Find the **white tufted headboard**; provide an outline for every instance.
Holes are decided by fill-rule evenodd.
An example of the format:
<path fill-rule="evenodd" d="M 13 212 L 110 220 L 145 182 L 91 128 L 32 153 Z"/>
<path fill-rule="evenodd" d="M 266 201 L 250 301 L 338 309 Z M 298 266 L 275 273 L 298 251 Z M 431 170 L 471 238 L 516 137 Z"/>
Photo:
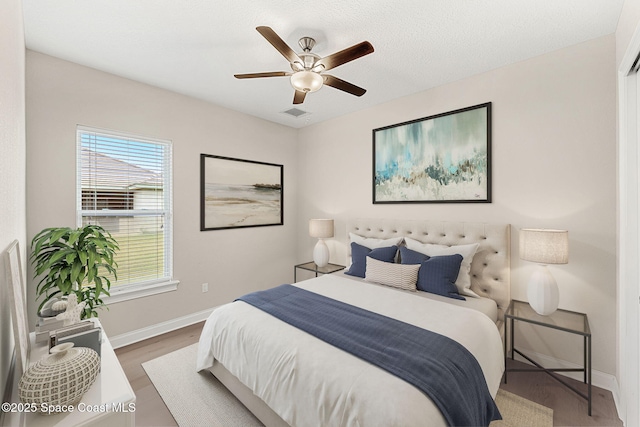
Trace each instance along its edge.
<path fill-rule="evenodd" d="M 403 236 L 425 243 L 445 245 L 451 246 L 456 245 L 478 243 L 479 246 L 471 265 L 471 289 L 479 295 L 496 301 L 498 309 L 498 324 L 504 320 L 504 313 L 510 301 L 510 225 L 463 222 L 448 222 L 413 220 L 370 219 L 356 219 L 347 221 L 346 234 L 351 233 L 373 238 L 387 238 Z M 348 245 L 347 253 L 350 258 L 350 246 Z"/>

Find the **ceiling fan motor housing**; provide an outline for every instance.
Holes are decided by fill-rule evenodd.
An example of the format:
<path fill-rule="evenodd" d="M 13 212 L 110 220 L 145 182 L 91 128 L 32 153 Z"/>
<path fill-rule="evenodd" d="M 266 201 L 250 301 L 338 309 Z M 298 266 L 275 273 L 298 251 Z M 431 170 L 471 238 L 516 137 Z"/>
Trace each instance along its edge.
<path fill-rule="evenodd" d="M 321 58 L 317 55 L 315 53 L 311 53 L 311 49 L 315 46 L 316 42 L 314 38 L 308 37 L 303 37 L 299 40 L 299 44 L 303 51 L 304 52 L 297 55 L 303 61 L 302 64 L 298 63 L 297 61 L 290 64 L 293 71 L 296 72 L 304 70 L 311 70 L 314 66 L 315 62 Z M 318 72 L 322 70 L 312 70 Z"/>

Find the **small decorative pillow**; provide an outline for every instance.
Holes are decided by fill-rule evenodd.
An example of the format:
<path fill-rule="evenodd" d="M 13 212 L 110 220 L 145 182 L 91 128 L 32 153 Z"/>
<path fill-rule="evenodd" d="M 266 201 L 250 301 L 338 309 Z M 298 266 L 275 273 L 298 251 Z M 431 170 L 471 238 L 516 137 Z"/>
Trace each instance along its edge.
<path fill-rule="evenodd" d="M 455 282 L 458 289 L 459 294 L 474 297 L 478 297 L 478 295 L 470 289 L 471 284 L 470 275 L 471 263 L 478 248 L 478 244 L 449 246 L 432 244 L 425 244 L 410 238 L 405 238 L 406 245 L 408 249 L 422 253 L 431 257 L 458 254 L 460 254 L 463 258 L 457 278 Z"/>
<path fill-rule="evenodd" d="M 380 261 L 368 256 L 366 259 L 366 269 L 365 280 L 371 282 L 397 288 L 407 290 L 416 291 L 416 284 L 418 277 L 418 270 L 422 267 L 418 264 L 398 264 L 391 262 Z"/>
<path fill-rule="evenodd" d="M 355 243 L 351 243 L 352 261 L 351 265 L 345 274 L 364 278 L 367 266 L 366 258 L 369 257 L 382 261 L 391 263 L 394 262 L 398 247 L 394 245 L 394 246 L 372 249 L 366 247 Z"/>
<path fill-rule="evenodd" d="M 429 257 L 429 256 L 406 248 L 401 246 L 400 251 L 403 264 L 412 264 L 420 266 L 418 273 L 417 288 L 419 290 L 436 294 L 455 299 L 467 300 L 459 294 L 455 282 L 458 275 L 463 257 L 459 254 Z"/>

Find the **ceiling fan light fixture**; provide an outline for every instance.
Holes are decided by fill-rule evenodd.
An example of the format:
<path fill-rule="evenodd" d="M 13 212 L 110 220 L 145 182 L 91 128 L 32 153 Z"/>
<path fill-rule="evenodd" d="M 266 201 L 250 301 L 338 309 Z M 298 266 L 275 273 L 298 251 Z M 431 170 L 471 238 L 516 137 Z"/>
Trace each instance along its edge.
<path fill-rule="evenodd" d="M 291 75 L 290 80 L 292 87 L 298 91 L 310 93 L 318 90 L 322 87 L 324 78 L 319 74 L 315 72 L 311 71 L 298 71 Z"/>

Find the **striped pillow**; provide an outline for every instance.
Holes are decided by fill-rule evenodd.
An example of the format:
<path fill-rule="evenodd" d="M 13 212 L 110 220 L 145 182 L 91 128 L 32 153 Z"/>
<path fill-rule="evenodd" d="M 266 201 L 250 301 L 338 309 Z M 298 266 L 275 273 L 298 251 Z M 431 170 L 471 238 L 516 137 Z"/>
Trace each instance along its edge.
<path fill-rule="evenodd" d="M 417 281 L 420 264 L 410 265 L 412 264 L 398 264 L 376 260 L 368 256 L 366 258 L 366 265 L 365 280 L 371 282 L 406 290 L 417 291 Z"/>

